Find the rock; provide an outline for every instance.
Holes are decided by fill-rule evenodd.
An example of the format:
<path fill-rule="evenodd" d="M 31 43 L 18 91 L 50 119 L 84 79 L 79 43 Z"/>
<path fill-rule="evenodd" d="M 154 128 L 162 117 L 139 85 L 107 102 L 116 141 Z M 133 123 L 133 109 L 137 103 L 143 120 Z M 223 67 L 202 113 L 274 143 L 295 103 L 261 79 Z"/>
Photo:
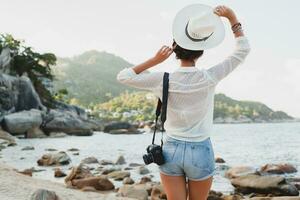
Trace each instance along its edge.
<path fill-rule="evenodd" d="M 102 172 L 103 175 L 106 175 L 112 172 L 117 171 L 121 171 L 121 168 L 119 167 L 111 167 L 113 168 L 104 169 Z"/>
<path fill-rule="evenodd" d="M 30 176 L 32 177 L 33 171 L 32 167 L 31 169 L 26 169 L 22 171 L 18 171 L 18 173 L 25 175 Z"/>
<path fill-rule="evenodd" d="M 21 149 L 23 151 L 32 150 L 36 149 L 32 146 L 27 146 Z"/>
<path fill-rule="evenodd" d="M 146 176 L 143 176 L 140 181 L 139 183 L 142 184 L 149 182 L 151 182 L 151 178 Z"/>
<path fill-rule="evenodd" d="M 17 112 L 25 110 L 35 109 L 42 110 L 46 110 L 46 108 L 42 105 L 41 101 L 32 84 L 29 78 L 25 76 L 17 77 L 16 77 L 9 75 L 0 73 L 0 100 L 1 104 L 0 113 L 4 113 L 5 115 L 13 112 Z"/>
<path fill-rule="evenodd" d="M 126 164 L 126 163 L 125 159 L 123 155 L 120 155 L 116 161 L 115 164 L 119 165 Z"/>
<path fill-rule="evenodd" d="M 39 189 L 33 193 L 30 199 L 31 200 L 59 200 L 59 198 L 56 194 L 55 192 L 44 189 Z"/>
<path fill-rule="evenodd" d="M 57 149 L 51 148 L 46 148 L 45 151 L 59 151 Z"/>
<path fill-rule="evenodd" d="M 70 157 L 64 152 L 62 151 L 57 153 L 51 154 L 52 153 L 44 154 L 42 157 L 42 158 L 37 161 L 38 165 L 44 166 L 59 165 L 68 165 L 71 161 Z"/>
<path fill-rule="evenodd" d="M 30 129 L 26 131 L 26 138 L 43 138 L 47 137 L 43 131 L 38 127 L 34 127 L 30 128 Z"/>
<path fill-rule="evenodd" d="M 81 117 L 75 113 L 68 111 L 63 111 L 55 110 L 51 109 L 44 117 L 44 121 L 43 128 L 46 132 L 63 132 L 69 135 L 84 136 L 89 136 L 93 135 L 93 133 L 91 125 L 87 119 Z"/>
<path fill-rule="evenodd" d="M 68 135 L 66 133 L 60 132 L 50 132 L 49 135 L 49 137 L 54 138 L 60 138 L 65 137 Z"/>
<path fill-rule="evenodd" d="M 135 185 L 130 185 L 126 184 L 126 185 L 121 186 L 118 191 L 118 195 L 124 197 L 134 198 L 140 200 L 148 200 L 148 193 L 146 189 L 144 188 L 139 187 Z"/>
<path fill-rule="evenodd" d="M 122 180 L 126 177 L 130 177 L 130 172 L 124 171 L 114 171 L 108 174 L 109 179 L 110 178 L 112 178 L 117 181 Z"/>
<path fill-rule="evenodd" d="M 76 148 L 75 148 L 71 148 L 66 151 L 68 151 L 75 152 L 80 150 Z"/>
<path fill-rule="evenodd" d="M 59 168 L 55 168 L 54 175 L 54 177 L 63 177 L 68 176 Z"/>
<path fill-rule="evenodd" d="M 248 194 L 254 192 L 254 193 L 267 194 L 272 194 L 276 196 L 281 196 L 286 195 L 291 196 L 295 196 L 299 195 L 299 193 L 297 189 L 294 185 L 287 183 L 284 177 L 280 176 L 262 176 L 255 174 L 247 174 L 247 175 L 236 177 L 238 178 L 231 179 L 231 184 L 235 187 L 236 191 L 240 192 L 244 194 Z"/>
<path fill-rule="evenodd" d="M 225 160 L 224 159 L 220 157 L 216 157 L 215 160 L 216 163 L 225 163 Z"/>
<path fill-rule="evenodd" d="M 123 179 L 123 184 L 134 184 L 134 180 L 132 179 L 133 178 L 127 177 Z"/>
<path fill-rule="evenodd" d="M 103 159 L 104 160 L 102 160 L 98 163 L 101 165 L 113 165 L 114 164 L 113 161 Z"/>
<path fill-rule="evenodd" d="M 129 167 L 125 167 L 124 170 L 132 170 L 134 168 Z"/>
<path fill-rule="evenodd" d="M 84 159 L 81 161 L 81 163 L 86 164 L 96 164 L 100 162 L 96 159 L 98 158 L 92 157 L 88 157 Z"/>
<path fill-rule="evenodd" d="M 11 114 L 4 116 L 4 126 L 7 131 L 14 135 L 20 134 L 24 134 L 25 133 L 29 130 L 34 127 L 39 127 L 42 123 L 42 118 L 41 111 L 34 109 L 32 109 L 28 111 L 24 111 L 16 113 Z"/>
<path fill-rule="evenodd" d="M 15 143 L 16 145 L 15 137 L 14 137 L 7 132 L 3 130 L 0 128 L 0 139 L 2 139 L 10 142 L 11 143 Z"/>
<path fill-rule="evenodd" d="M 92 187 L 96 189 L 97 190 L 103 191 L 115 189 L 113 184 L 110 180 L 109 181 L 105 175 L 100 175 L 102 176 L 90 177 L 82 179 L 76 179 L 72 180 L 72 185 L 77 188 L 80 189 L 82 189 L 86 187 Z"/>
<path fill-rule="evenodd" d="M 72 184 L 72 180 L 78 179 L 82 179 L 86 178 L 91 177 L 93 176 L 89 169 L 90 168 L 88 168 L 82 164 L 78 165 L 80 166 L 74 167 L 73 167 L 70 173 L 65 179 L 65 183 L 69 186 L 73 185 Z"/>
<path fill-rule="evenodd" d="M 300 200 L 300 197 L 283 196 L 282 196 L 280 197 L 255 197 L 249 199 L 251 200 Z"/>
<path fill-rule="evenodd" d="M 79 152 L 77 152 L 72 154 L 75 156 L 78 156 L 79 154 Z"/>
<path fill-rule="evenodd" d="M 144 166 L 143 164 L 135 163 L 131 163 L 130 162 L 129 167 L 133 167 Z"/>
<path fill-rule="evenodd" d="M 293 173 L 297 172 L 297 170 L 293 165 L 289 164 L 285 164 L 287 163 L 283 164 L 267 164 L 263 166 L 260 168 L 260 172 L 263 172 L 273 174 L 280 174 L 289 173 Z"/>
<path fill-rule="evenodd" d="M 232 179 L 230 178 L 235 178 L 240 176 L 248 174 L 253 173 L 256 171 L 255 168 L 248 166 L 236 166 L 231 168 L 226 171 L 224 176 L 227 178 Z"/>
<path fill-rule="evenodd" d="M 159 185 L 155 185 L 152 187 L 151 196 L 151 200 L 156 200 L 167 199 L 167 197 L 163 187 L 160 183 Z"/>
<path fill-rule="evenodd" d="M 140 166 L 138 170 L 138 172 L 140 175 L 144 175 L 150 173 L 149 169 L 148 169 L 144 166 Z"/>
<path fill-rule="evenodd" d="M 127 122 L 111 122 L 106 124 L 105 123 L 103 132 L 113 134 L 138 134 L 143 133 L 139 130 L 131 124 Z"/>

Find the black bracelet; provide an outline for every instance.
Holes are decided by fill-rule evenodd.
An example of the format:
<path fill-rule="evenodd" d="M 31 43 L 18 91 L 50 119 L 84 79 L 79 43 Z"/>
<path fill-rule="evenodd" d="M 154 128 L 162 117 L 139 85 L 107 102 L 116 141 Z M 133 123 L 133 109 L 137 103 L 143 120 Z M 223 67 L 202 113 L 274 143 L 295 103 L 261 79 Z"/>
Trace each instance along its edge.
<path fill-rule="evenodd" d="M 234 24 L 234 26 L 233 24 L 231 28 L 233 29 L 238 26 L 241 26 L 241 24 L 242 23 L 238 22 Z"/>

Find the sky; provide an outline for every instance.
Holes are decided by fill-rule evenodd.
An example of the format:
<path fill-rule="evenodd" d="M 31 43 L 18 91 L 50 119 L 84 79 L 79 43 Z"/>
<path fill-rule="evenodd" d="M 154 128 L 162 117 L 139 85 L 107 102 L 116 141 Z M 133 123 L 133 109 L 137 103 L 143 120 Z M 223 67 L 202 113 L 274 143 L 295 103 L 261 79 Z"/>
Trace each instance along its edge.
<path fill-rule="evenodd" d="M 171 45 L 172 39 L 172 21 L 177 12 L 182 8 L 193 3 L 203 3 L 211 6 L 224 5 L 231 7 L 235 12 L 251 45 L 251 51 L 245 62 L 219 83 L 216 88 L 216 93 L 221 92 L 237 100 L 249 100 L 262 102 L 274 110 L 282 110 L 295 117 L 300 117 L 300 89 L 299 85 L 300 75 L 300 28 L 298 20 L 300 16 L 300 0 L 294 0 L 250 0 L 244 1 L 230 0 L 150 0 L 65 0 L 0 0 L 1 11 L 0 16 L 0 33 L 11 33 L 15 38 L 25 40 L 26 45 L 31 46 L 36 50 L 42 52 L 51 52 L 60 57 L 68 57 L 80 54 L 88 50 L 106 51 L 119 56 L 134 64 L 138 64 L 155 55 L 156 51 L 163 45 Z M 235 41 L 231 32 L 228 20 L 223 18 L 223 22 L 226 29 L 226 35 L 224 41 L 217 47 L 206 51 L 197 64 L 197 68 L 207 68 L 220 62 L 233 52 Z M 150 71 L 167 71 L 171 72 L 180 65 L 173 54 L 171 57 L 163 63 L 150 69 Z"/>

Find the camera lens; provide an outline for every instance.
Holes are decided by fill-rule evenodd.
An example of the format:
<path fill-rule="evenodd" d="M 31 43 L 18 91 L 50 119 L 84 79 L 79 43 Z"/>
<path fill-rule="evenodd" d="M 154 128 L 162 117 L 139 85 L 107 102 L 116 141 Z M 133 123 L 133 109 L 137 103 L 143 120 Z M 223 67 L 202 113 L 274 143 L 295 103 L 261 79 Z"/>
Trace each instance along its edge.
<path fill-rule="evenodd" d="M 143 154 L 143 159 L 145 164 L 147 165 L 153 162 L 152 156 L 149 156 L 149 154 L 145 154 L 144 156 Z"/>

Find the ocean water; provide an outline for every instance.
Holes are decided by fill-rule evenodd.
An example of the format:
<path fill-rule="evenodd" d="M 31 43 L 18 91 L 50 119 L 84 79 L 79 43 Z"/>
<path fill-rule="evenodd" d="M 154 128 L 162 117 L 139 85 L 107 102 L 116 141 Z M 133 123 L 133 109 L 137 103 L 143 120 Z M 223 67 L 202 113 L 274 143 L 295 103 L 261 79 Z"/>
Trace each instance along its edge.
<path fill-rule="evenodd" d="M 217 156 L 222 158 L 227 162 L 222 164 L 216 163 L 217 172 L 214 178 L 212 188 L 214 190 L 229 194 L 233 189 L 228 179 L 224 177 L 225 170 L 221 170 L 221 165 L 232 166 L 250 166 L 258 168 L 267 163 L 290 163 L 300 170 L 300 123 L 296 123 L 264 123 L 242 124 L 215 124 L 211 135 L 211 139 L 216 157 Z M 54 148 L 60 151 L 66 151 L 70 148 L 76 148 L 80 149 L 80 156 L 74 156 L 71 152 L 67 152 L 70 156 L 72 160 L 71 164 L 60 168 L 68 172 L 70 167 L 78 165 L 83 158 L 93 156 L 100 160 L 105 159 L 115 161 L 119 155 L 123 155 L 127 163 L 121 167 L 125 167 L 132 162 L 143 164 L 142 155 L 146 153 L 146 147 L 151 143 L 152 137 L 152 132 L 138 135 L 113 135 L 100 132 L 96 132 L 93 136 L 82 137 L 70 136 L 62 138 L 28 139 L 20 139 L 17 146 L 4 149 L 0 160 L 20 170 L 33 167 L 37 169 L 44 169 L 45 171 L 34 173 L 34 178 L 46 179 L 59 182 L 63 182 L 64 178 L 54 178 L 54 174 L 53 167 L 39 167 L 36 162 L 45 152 L 45 148 Z M 159 181 L 159 175 L 158 166 L 153 163 L 147 166 L 153 176 L 152 181 Z M 132 178 L 137 181 L 141 178 L 136 169 L 130 170 Z M 20 151 L 24 146 L 34 146 L 36 150 L 30 151 Z M 295 173 L 282 175 L 288 177 L 300 177 L 300 171 Z M 156 143 L 160 145 L 161 132 L 156 135 Z M 113 181 L 116 187 L 121 186 L 122 182 Z"/>

